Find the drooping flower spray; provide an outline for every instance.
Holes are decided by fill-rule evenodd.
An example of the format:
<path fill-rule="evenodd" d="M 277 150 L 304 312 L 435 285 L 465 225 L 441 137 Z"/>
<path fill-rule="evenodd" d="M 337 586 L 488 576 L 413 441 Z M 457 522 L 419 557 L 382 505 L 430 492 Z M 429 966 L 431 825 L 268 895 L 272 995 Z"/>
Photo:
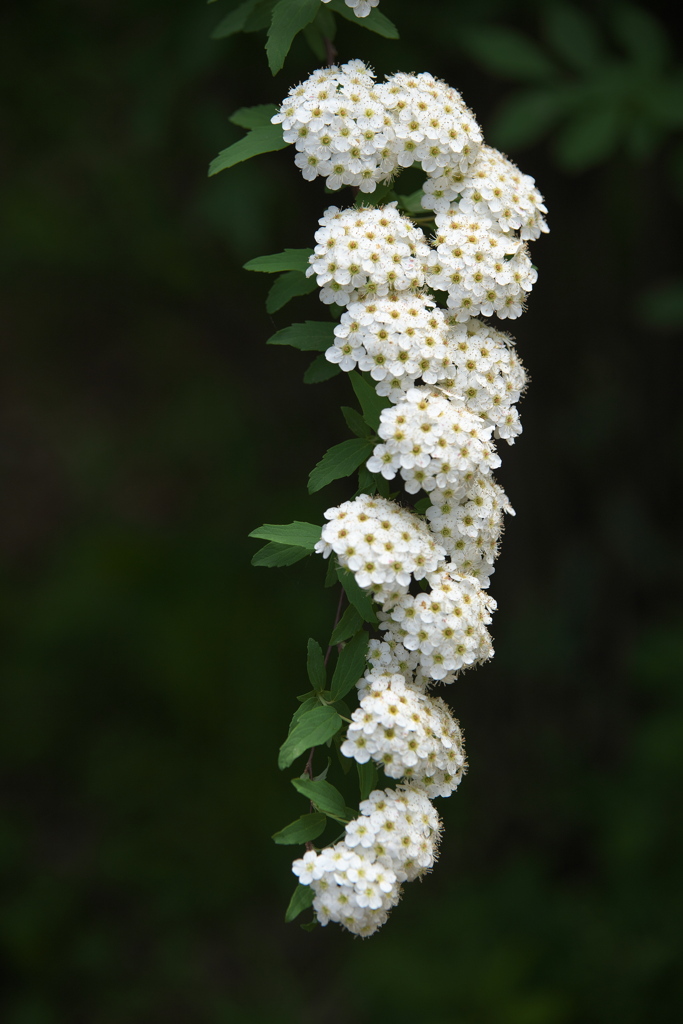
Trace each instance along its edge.
<path fill-rule="evenodd" d="M 455 88 L 427 74 L 396 73 L 379 84 L 367 64 L 354 60 L 320 69 L 292 89 L 270 121 L 282 135 L 269 148 L 294 145 L 296 165 L 307 180 L 319 178 L 348 201 L 322 211 L 312 250 L 294 250 L 250 261 L 249 269 L 283 273 L 270 291 L 271 310 L 315 287 L 333 319 L 296 325 L 278 332 L 270 341 L 320 353 L 307 374 L 310 382 L 347 372 L 359 407 L 343 409 L 352 437 L 330 449 L 309 476 L 309 492 L 358 471 L 358 486 L 341 505 L 327 509 L 324 526 L 300 522 L 259 528 L 251 534 L 268 542 L 253 559 L 260 566 L 288 565 L 313 552 L 327 560 L 326 585 L 340 583 L 349 604 L 342 616 L 342 601 L 326 651 L 309 639 L 307 667 L 312 690 L 302 696 L 278 759 L 282 768 L 307 759 L 301 775 L 291 781 L 310 804 L 309 812 L 274 835 L 276 842 L 306 844 L 292 866 L 299 883 L 287 913 L 290 920 L 311 903 L 318 923 L 337 922 L 354 934 L 371 935 L 385 922 L 405 883 L 422 875 L 434 865 L 442 826 L 433 801 L 455 792 L 467 767 L 461 729 L 438 690 L 494 654 L 488 627 L 496 606 L 488 591 L 509 502 L 493 475 L 501 461 L 498 442 L 513 443 L 522 430 L 516 407 L 527 381 L 512 339 L 497 323 L 518 318 L 536 280 L 527 245 L 547 230 L 543 200 L 532 179 L 484 142 L 477 121 Z M 314 775 L 314 750 L 326 744 L 357 764 L 361 798 L 357 814 L 325 772 Z M 418 167 L 424 177 L 419 191 L 405 196 L 396 189 L 401 170 Z M 315 847 L 330 820 L 341 823 L 343 835 Z M 356 15 L 371 15 L 374 4 L 360 1 Z M 359 703 L 352 711 L 344 701 L 355 690 Z"/>

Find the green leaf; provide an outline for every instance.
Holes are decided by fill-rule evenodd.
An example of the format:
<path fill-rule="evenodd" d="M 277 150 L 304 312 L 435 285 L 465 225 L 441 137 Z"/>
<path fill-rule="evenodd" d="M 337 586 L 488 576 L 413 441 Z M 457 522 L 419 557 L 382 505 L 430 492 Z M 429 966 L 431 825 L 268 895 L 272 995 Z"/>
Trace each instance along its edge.
<path fill-rule="evenodd" d="M 398 204 L 400 209 L 410 214 L 418 214 L 423 215 L 428 213 L 422 205 L 421 201 L 424 195 L 424 190 L 421 187 L 409 195 L 397 195 Z"/>
<path fill-rule="evenodd" d="M 291 898 L 285 914 L 285 923 L 290 923 L 295 920 L 297 916 L 313 904 L 314 897 L 314 893 L 311 887 L 298 884 Z"/>
<path fill-rule="evenodd" d="M 334 323 L 309 321 L 303 323 L 296 323 L 286 328 L 280 330 L 268 340 L 266 344 L 279 345 L 288 345 L 303 351 L 318 351 L 323 352 L 334 343 Z"/>
<path fill-rule="evenodd" d="M 307 648 L 307 674 L 313 688 L 318 691 L 324 690 L 326 686 L 326 671 L 323 652 L 319 644 L 313 639 L 309 637 Z"/>
<path fill-rule="evenodd" d="M 397 28 L 390 20 L 376 8 L 372 9 L 369 15 L 359 20 L 351 9 L 347 7 L 343 0 L 330 0 L 329 9 L 358 26 L 365 28 L 387 39 L 399 39 L 399 34 Z"/>
<path fill-rule="evenodd" d="M 310 709 L 300 718 L 295 727 L 281 746 L 278 759 L 278 765 L 280 769 L 286 768 L 304 752 L 327 741 L 338 731 L 342 724 L 342 719 L 333 709 L 327 706 Z"/>
<path fill-rule="evenodd" d="M 243 31 L 249 33 L 259 31 L 268 27 L 272 17 L 272 11 L 275 4 L 276 0 L 259 0 L 258 4 L 247 18 Z"/>
<path fill-rule="evenodd" d="M 362 617 L 364 621 L 376 626 L 378 622 L 371 596 L 358 585 L 353 574 L 349 571 L 340 567 L 337 570 L 337 575 L 349 601 L 356 609 Z"/>
<path fill-rule="evenodd" d="M 570 68 L 580 73 L 588 72 L 604 63 L 607 56 L 604 51 L 595 23 L 586 13 L 574 6 L 557 0 L 543 6 L 542 11 L 544 34 L 549 43 Z"/>
<path fill-rule="evenodd" d="M 303 378 L 303 382 L 307 384 L 313 384 L 323 382 L 341 373 L 339 365 L 329 362 L 324 355 L 319 355 L 314 359 L 305 372 Z"/>
<path fill-rule="evenodd" d="M 359 484 L 357 494 L 367 494 L 371 495 L 378 494 L 386 498 L 390 498 L 390 482 L 379 474 L 373 474 L 368 470 L 366 466 L 361 466 L 358 475 L 358 482 Z"/>
<path fill-rule="evenodd" d="M 319 706 L 319 702 L 316 695 L 312 695 L 305 698 L 294 713 L 290 722 L 288 732 L 288 736 L 292 732 L 297 723 L 302 716 L 304 714 L 313 708 Z"/>
<path fill-rule="evenodd" d="M 342 406 L 341 410 L 347 425 L 352 432 L 358 437 L 363 438 L 369 438 L 372 434 L 372 432 L 363 419 L 358 411 L 350 407 Z"/>
<path fill-rule="evenodd" d="M 291 565 L 310 555 L 309 551 L 298 546 L 284 545 L 277 543 L 268 543 L 258 550 L 251 559 L 251 565 L 258 567 L 283 567 Z"/>
<path fill-rule="evenodd" d="M 335 645 L 344 641 L 355 635 L 363 625 L 363 618 L 353 605 L 349 605 L 346 609 L 337 625 L 334 629 L 330 639 L 330 645 Z"/>
<path fill-rule="evenodd" d="M 344 817 L 346 808 L 345 801 L 341 793 L 332 785 L 325 781 L 312 780 L 307 778 L 297 778 L 290 780 L 297 791 L 309 799 L 321 812 L 336 817 Z"/>
<path fill-rule="evenodd" d="M 366 800 L 371 792 L 376 788 L 378 777 L 377 769 L 373 761 L 371 760 L 363 764 L 356 763 L 359 778 L 360 798 L 361 801 Z"/>
<path fill-rule="evenodd" d="M 324 831 L 327 821 L 326 815 L 320 812 L 304 814 L 293 822 L 274 834 L 272 838 L 276 844 L 285 845 L 296 845 L 308 842 L 316 838 Z"/>
<path fill-rule="evenodd" d="M 218 156 L 210 163 L 208 175 L 212 176 L 239 163 L 261 154 L 286 148 L 289 144 L 283 140 L 280 126 L 270 124 L 252 129 L 246 136 L 220 152 Z"/>
<path fill-rule="evenodd" d="M 374 446 L 374 438 L 370 440 L 355 438 L 344 441 L 328 450 L 309 475 L 308 490 L 311 494 L 319 490 L 334 480 L 346 477 L 352 474 L 371 454 Z"/>
<path fill-rule="evenodd" d="M 312 22 L 316 16 L 319 6 L 319 0 L 279 0 L 273 10 L 272 20 L 268 32 L 268 38 L 266 46 L 266 52 L 271 73 L 275 75 L 282 67 L 295 37 L 304 27 Z"/>
<path fill-rule="evenodd" d="M 274 541 L 280 544 L 290 545 L 312 551 L 320 537 L 322 527 L 313 524 L 295 521 L 290 524 L 266 524 L 252 531 L 248 536 L 253 538 Z"/>
<path fill-rule="evenodd" d="M 416 512 L 421 515 L 424 515 L 429 507 L 432 505 L 432 499 L 428 496 L 421 499 L 415 503 L 414 507 Z"/>
<path fill-rule="evenodd" d="M 217 39 L 225 38 L 240 32 L 243 30 L 249 15 L 257 5 L 260 0 L 246 0 L 232 11 L 224 18 L 219 23 L 212 33 L 210 38 Z"/>
<path fill-rule="evenodd" d="M 622 126 L 622 112 L 617 104 L 603 102 L 580 110 L 562 128 L 556 139 L 554 150 L 556 159 L 562 168 L 569 171 L 580 172 L 606 161 L 614 152 L 618 144 Z"/>
<path fill-rule="evenodd" d="M 378 396 L 374 387 L 357 371 L 350 371 L 349 376 L 355 394 L 361 407 L 364 419 L 372 431 L 376 431 L 379 425 L 381 411 L 391 405 L 388 398 Z"/>
<path fill-rule="evenodd" d="M 266 309 L 268 313 L 274 313 L 287 304 L 292 298 L 302 295 L 308 294 L 317 288 L 317 283 L 315 277 L 307 278 L 298 271 L 290 271 L 279 276 L 272 285 L 266 300 Z"/>
<path fill-rule="evenodd" d="M 354 438 L 345 441 L 329 449 L 310 473 L 308 484 L 308 491 L 311 495 L 334 480 L 349 476 L 364 462 L 370 457 L 374 446 L 373 440 Z"/>
<path fill-rule="evenodd" d="M 314 21 L 314 22 L 304 27 L 303 34 L 306 41 L 314 55 L 321 64 L 326 63 L 326 52 L 323 33 Z"/>
<path fill-rule="evenodd" d="M 461 49 L 471 58 L 491 73 L 518 80 L 538 81 L 551 79 L 557 75 L 556 69 L 536 43 L 517 30 L 501 26 L 489 25 L 485 27 L 462 28 L 460 33 Z"/>
<path fill-rule="evenodd" d="M 309 257 L 313 254 L 313 249 L 285 249 L 284 252 L 255 258 L 242 265 L 245 270 L 268 273 L 279 273 L 285 271 L 297 271 L 304 274 L 309 264 Z"/>
<path fill-rule="evenodd" d="M 328 587 L 333 586 L 337 583 L 336 568 L 336 560 L 334 555 L 331 555 L 327 561 L 327 566 L 324 584 L 323 584 L 325 588 L 330 588 Z"/>
<path fill-rule="evenodd" d="M 365 671 L 366 660 L 369 637 L 367 632 L 361 630 L 345 645 L 338 658 L 330 687 L 332 701 L 339 700 L 352 690 Z"/>
<path fill-rule="evenodd" d="M 396 200 L 398 198 L 392 186 L 382 184 L 378 184 L 372 193 L 365 193 L 359 192 L 354 202 L 354 208 L 361 208 L 381 206 Z"/>
<path fill-rule="evenodd" d="M 273 104 L 262 104 L 251 107 L 243 107 L 234 112 L 229 118 L 230 122 L 244 128 L 249 129 L 266 126 L 271 123 L 271 119 L 277 112 L 277 107 Z"/>
<path fill-rule="evenodd" d="M 504 150 L 530 146 L 541 140 L 563 115 L 571 98 L 566 88 L 554 88 L 550 88 L 526 90 L 515 93 L 502 102 L 495 113 L 489 134 L 495 145 Z"/>

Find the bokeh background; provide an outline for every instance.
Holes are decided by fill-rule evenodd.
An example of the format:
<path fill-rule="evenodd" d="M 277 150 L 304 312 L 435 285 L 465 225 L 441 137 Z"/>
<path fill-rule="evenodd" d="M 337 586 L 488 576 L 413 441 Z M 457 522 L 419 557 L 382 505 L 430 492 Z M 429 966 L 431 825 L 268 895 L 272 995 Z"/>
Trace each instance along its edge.
<path fill-rule="evenodd" d="M 526 432 L 505 455 L 500 476 L 516 508 L 492 584 L 496 657 L 447 693 L 467 735 L 471 772 L 454 799 L 440 803 L 446 833 L 440 863 L 424 882 L 410 886 L 386 928 L 364 943 L 332 926 L 309 933 L 283 922 L 293 849 L 272 845 L 269 835 L 306 809 L 275 761 L 303 676 L 306 638 L 327 639 L 336 601 L 317 559 L 282 570 L 251 569 L 249 531 L 263 522 L 320 521 L 324 508 L 348 497 L 346 481 L 308 499 L 306 476 L 327 446 L 347 436 L 338 406 L 351 396 L 344 378 L 309 387 L 301 382 L 306 356 L 263 344 L 277 328 L 321 313 L 315 296 L 300 298 L 272 318 L 263 311 L 267 279 L 239 269 L 251 257 L 309 244 L 326 199 L 321 183 L 303 183 L 287 151 L 264 156 L 207 180 L 207 162 L 241 134 L 227 119 L 240 106 L 277 101 L 318 63 L 300 38 L 275 81 L 266 70 L 262 35 L 210 39 L 231 0 L 205 6 L 198 0 L 39 0 L 5 6 L 2 186 L 2 628 L 0 871 L 3 1024 L 335 1024 L 342 1021 L 447 1024 L 667 1024 L 681 1019 L 681 817 L 683 713 L 679 467 L 681 446 L 683 75 L 667 4 L 481 0 L 476 4 L 381 0 L 404 37 L 392 44 L 345 21 L 337 37 L 340 58 L 363 57 L 383 73 L 428 70 L 460 88 L 492 141 L 536 178 L 548 202 L 552 232 L 532 250 L 541 274 L 525 316 L 512 326 L 533 382 L 521 409 Z"/>

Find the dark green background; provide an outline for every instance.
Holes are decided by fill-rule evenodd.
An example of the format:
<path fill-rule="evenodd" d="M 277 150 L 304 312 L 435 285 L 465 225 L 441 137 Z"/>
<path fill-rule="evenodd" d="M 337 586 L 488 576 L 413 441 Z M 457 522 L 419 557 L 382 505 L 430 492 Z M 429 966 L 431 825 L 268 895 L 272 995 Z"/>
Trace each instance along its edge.
<path fill-rule="evenodd" d="M 286 570 L 251 569 L 248 531 L 263 522 L 320 521 L 323 509 L 349 496 L 346 481 L 308 499 L 306 475 L 328 445 L 348 436 L 337 407 L 351 396 L 346 379 L 303 386 L 304 355 L 263 345 L 275 329 L 321 312 L 311 295 L 270 318 L 263 310 L 267 279 L 239 269 L 251 256 L 310 244 L 317 219 L 329 201 L 320 183 L 304 183 L 284 150 L 206 180 L 207 162 L 241 133 L 226 120 L 238 106 L 277 101 L 317 64 L 300 39 L 275 81 L 267 74 L 261 35 L 212 42 L 210 32 L 230 6 L 155 0 L 38 1 L 6 8 L 2 180 L 2 632 L 0 864 L 5 885 L 0 916 L 3 1024 L 173 1024 L 391 1022 L 398 1024 L 665 1024 L 680 1020 L 681 793 L 683 721 L 678 472 L 681 445 L 680 288 L 682 79 L 664 4 L 649 4 L 644 56 L 621 46 L 615 28 L 626 5 L 583 5 L 602 51 L 548 28 L 556 2 L 380 3 L 404 36 L 394 44 L 344 22 L 338 42 L 341 60 L 362 56 L 383 73 L 428 70 L 460 88 L 488 134 L 536 178 L 548 201 L 552 233 L 532 249 L 540 274 L 525 317 L 511 326 L 533 382 L 522 408 L 525 433 L 504 455 L 500 476 L 516 509 L 493 580 L 495 660 L 454 685 L 447 695 L 466 732 L 471 771 L 454 800 L 439 802 L 446 833 L 437 870 L 407 891 L 386 928 L 364 943 L 332 926 L 309 933 L 281 921 L 292 886 L 291 850 L 271 844 L 270 834 L 306 809 L 275 761 L 303 676 L 306 637 L 328 637 L 337 596 L 322 589 L 323 565 L 312 559 Z M 541 76 L 536 118 L 514 114 L 509 101 L 535 84 L 533 64 L 497 71 L 466 32 L 515 27 L 559 69 L 552 89 Z"/>

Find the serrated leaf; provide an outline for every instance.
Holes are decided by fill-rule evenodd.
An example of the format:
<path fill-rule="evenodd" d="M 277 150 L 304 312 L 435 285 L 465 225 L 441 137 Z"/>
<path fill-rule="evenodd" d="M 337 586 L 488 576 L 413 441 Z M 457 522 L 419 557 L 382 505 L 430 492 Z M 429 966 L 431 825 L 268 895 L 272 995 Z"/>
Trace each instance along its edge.
<path fill-rule="evenodd" d="M 297 546 L 284 545 L 272 542 L 265 545 L 254 554 L 251 560 L 252 565 L 258 567 L 283 567 L 291 565 L 310 555 L 310 551 Z"/>
<path fill-rule="evenodd" d="M 557 0 L 543 6 L 542 13 L 544 35 L 557 54 L 572 69 L 580 73 L 588 72 L 605 62 L 606 56 L 595 23 L 585 12 L 574 6 Z"/>
<path fill-rule="evenodd" d="M 326 57 L 326 52 L 323 34 L 314 21 L 308 25 L 302 30 L 304 38 L 317 60 L 324 64 Z"/>
<path fill-rule="evenodd" d="M 285 845 L 296 845 L 308 842 L 318 837 L 324 831 L 327 821 L 326 815 L 320 811 L 303 815 L 273 835 L 272 839 L 276 844 Z"/>
<path fill-rule="evenodd" d="M 313 708 L 319 706 L 319 702 L 316 695 L 312 695 L 305 698 L 298 709 L 293 713 L 288 730 L 288 735 L 290 734 L 303 714 L 304 714 Z"/>
<path fill-rule="evenodd" d="M 269 67 L 273 75 L 281 70 L 294 38 L 304 27 L 312 22 L 316 16 L 319 6 L 319 0 L 279 0 L 273 10 L 272 19 L 268 32 L 268 39 L 266 45 L 266 51 Z"/>
<path fill-rule="evenodd" d="M 324 690 L 326 686 L 326 671 L 323 652 L 318 642 L 309 637 L 307 648 L 307 671 L 308 677 L 314 689 L 320 691 Z"/>
<path fill-rule="evenodd" d="M 307 384 L 313 384 L 323 382 L 341 373 L 339 365 L 329 362 L 324 355 L 319 355 L 314 359 L 305 372 L 303 376 L 303 382 Z"/>
<path fill-rule="evenodd" d="M 340 582 L 350 603 L 359 613 L 364 621 L 376 626 L 378 621 L 370 595 L 361 588 L 356 581 L 353 573 L 340 567 L 337 570 L 337 575 Z"/>
<path fill-rule="evenodd" d="M 374 447 L 374 441 L 356 438 L 344 441 L 328 450 L 309 475 L 308 491 L 311 495 L 333 481 L 350 475 L 364 462 L 369 458 Z"/>
<path fill-rule="evenodd" d="M 374 387 L 356 371 L 350 371 L 349 376 L 354 392 L 363 412 L 363 418 L 373 432 L 377 430 L 380 420 L 380 412 L 391 405 L 389 399 L 378 395 Z"/>
<path fill-rule="evenodd" d="M 243 265 L 244 270 L 267 273 L 278 273 L 286 271 L 297 271 L 304 274 L 308 266 L 313 250 L 309 249 L 285 249 L 282 253 L 272 254 L 254 258 Z"/>
<path fill-rule="evenodd" d="M 363 438 L 367 438 L 371 436 L 372 432 L 363 419 L 358 411 L 350 407 L 342 406 L 341 411 L 344 417 L 346 423 L 350 430 L 358 437 Z"/>
<path fill-rule="evenodd" d="M 285 923 L 290 923 L 295 920 L 297 916 L 313 904 L 314 897 L 314 893 L 311 887 L 298 884 L 291 898 L 285 913 Z"/>
<path fill-rule="evenodd" d="M 302 295 L 308 294 L 317 288 L 317 283 L 315 277 L 307 278 L 301 273 L 297 271 L 290 271 L 279 276 L 272 285 L 266 300 L 266 309 L 268 313 L 274 313 L 287 304 L 292 298 Z"/>
<path fill-rule="evenodd" d="M 272 117 L 277 113 L 277 107 L 273 104 L 263 104 L 255 106 L 240 108 L 231 115 L 228 120 L 232 123 L 247 129 L 251 129 L 269 125 Z"/>
<path fill-rule="evenodd" d="M 372 9 L 369 15 L 359 20 L 351 9 L 341 0 L 331 0 L 328 7 L 342 17 L 360 27 L 365 28 L 385 38 L 394 40 L 399 38 L 399 34 L 395 25 L 383 14 L 376 8 Z"/>
<path fill-rule="evenodd" d="M 268 340 L 266 344 L 279 345 L 287 345 L 303 351 L 316 351 L 323 352 L 334 343 L 334 323 L 309 321 L 303 323 L 296 323 L 286 328 L 280 330 Z"/>
<path fill-rule="evenodd" d="M 484 27 L 462 28 L 460 37 L 463 50 L 479 64 L 492 73 L 505 77 L 526 81 L 548 80 L 557 76 L 557 71 L 538 45 L 529 38 L 517 30 L 501 26 L 488 25 Z"/>
<path fill-rule="evenodd" d="M 581 109 L 562 128 L 556 139 L 554 149 L 555 156 L 559 164 L 568 171 L 580 172 L 607 160 L 613 153 L 617 147 L 622 126 L 622 112 L 617 104 L 603 103 Z"/>
<path fill-rule="evenodd" d="M 286 148 L 289 144 L 283 140 L 280 126 L 270 124 L 252 129 L 246 136 L 220 152 L 216 158 L 210 163 L 208 174 L 212 176 L 239 163 L 261 154 Z"/>
<path fill-rule="evenodd" d="M 371 760 L 363 764 L 356 762 L 359 780 L 360 796 L 361 801 L 366 800 L 371 792 L 377 787 L 378 774 L 377 769 L 373 761 Z"/>
<path fill-rule="evenodd" d="M 273 541 L 277 543 L 299 547 L 312 551 L 320 537 L 322 528 L 314 524 L 297 521 L 287 524 L 266 524 L 252 531 L 248 536 L 258 539 Z"/>
<path fill-rule="evenodd" d="M 362 626 L 364 620 L 358 611 L 353 605 L 349 605 L 344 612 L 340 620 L 333 631 L 330 640 L 330 645 L 335 645 L 349 639 L 356 634 Z"/>
<path fill-rule="evenodd" d="M 342 725 L 342 719 L 332 708 L 324 706 L 311 709 L 300 718 L 295 727 L 280 748 L 278 760 L 278 765 L 280 769 L 286 768 L 303 753 L 311 748 L 324 743 L 334 735 Z"/>
<path fill-rule="evenodd" d="M 330 687 L 332 701 L 338 701 L 351 691 L 365 671 L 369 635 L 362 629 L 345 645 L 338 658 Z"/>
<path fill-rule="evenodd" d="M 541 140 L 563 115 L 571 98 L 567 89 L 561 88 L 547 88 L 521 91 L 510 96 L 497 109 L 491 126 L 490 135 L 495 145 L 504 150 L 524 147 L 532 145 Z"/>
<path fill-rule="evenodd" d="M 297 791 L 309 799 L 321 812 L 337 817 L 344 817 L 346 808 L 345 801 L 341 793 L 332 785 L 326 781 L 303 778 L 296 778 L 291 780 L 293 785 Z"/>
<path fill-rule="evenodd" d="M 211 34 L 211 38 L 216 39 L 226 38 L 243 30 L 249 15 L 257 5 L 260 0 L 246 0 L 232 11 L 224 18 L 219 23 Z"/>
<path fill-rule="evenodd" d="M 247 34 L 265 29 L 269 26 L 272 16 L 272 10 L 276 0 L 259 0 L 255 8 L 248 16 L 243 31 Z"/>

